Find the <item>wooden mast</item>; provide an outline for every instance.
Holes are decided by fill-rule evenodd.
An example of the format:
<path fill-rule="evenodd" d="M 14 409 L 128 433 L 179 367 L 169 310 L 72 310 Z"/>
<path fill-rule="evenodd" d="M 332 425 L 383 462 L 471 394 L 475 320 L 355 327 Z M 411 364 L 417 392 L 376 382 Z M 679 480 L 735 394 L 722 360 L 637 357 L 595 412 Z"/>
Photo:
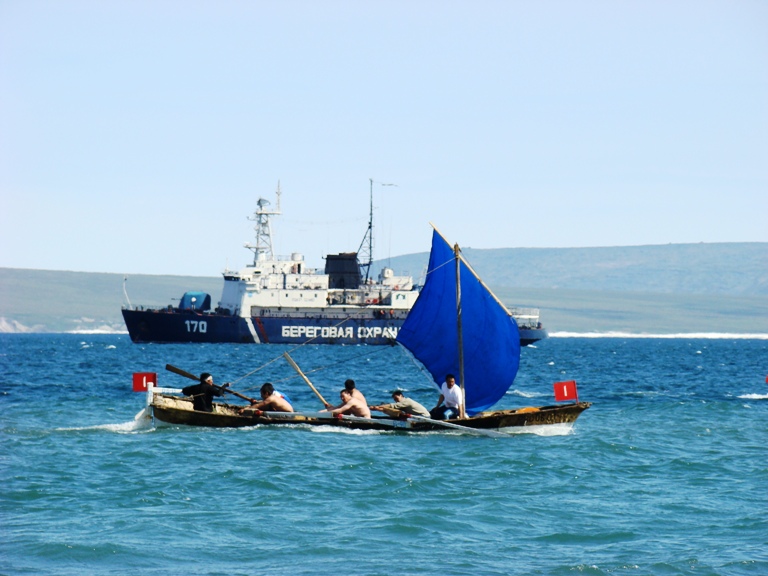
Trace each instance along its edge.
<path fill-rule="evenodd" d="M 454 247 L 456 278 L 456 294 L 458 350 L 459 374 L 459 380 L 462 397 L 462 402 L 459 408 L 459 418 L 465 418 L 465 406 L 466 402 L 465 397 L 464 372 L 463 338 L 462 321 L 461 289 L 460 280 L 460 266 L 461 262 L 459 245 L 455 243 Z"/>

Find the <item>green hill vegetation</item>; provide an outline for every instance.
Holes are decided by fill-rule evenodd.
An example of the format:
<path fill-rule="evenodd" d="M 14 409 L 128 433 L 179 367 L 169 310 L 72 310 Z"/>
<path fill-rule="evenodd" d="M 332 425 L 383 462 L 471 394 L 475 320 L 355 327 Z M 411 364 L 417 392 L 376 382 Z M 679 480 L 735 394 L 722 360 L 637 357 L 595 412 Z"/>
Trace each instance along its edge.
<path fill-rule="evenodd" d="M 768 333 L 768 243 L 731 243 L 600 248 L 475 250 L 468 248 L 462 250 L 477 272 L 507 306 L 540 307 L 544 325 L 552 332 L 619 332 L 665 334 L 703 332 L 734 333 Z M 0 268 L 0 332 L 125 331 L 119 309 L 128 304 L 155 307 L 175 304 L 186 290 L 199 290 L 211 294 L 214 304 L 219 298 L 223 280 L 219 277 L 132 275 L 125 281 L 121 274 Z M 373 264 L 375 272 L 385 265 L 423 280 L 429 254 L 423 253 L 393 258 Z"/>

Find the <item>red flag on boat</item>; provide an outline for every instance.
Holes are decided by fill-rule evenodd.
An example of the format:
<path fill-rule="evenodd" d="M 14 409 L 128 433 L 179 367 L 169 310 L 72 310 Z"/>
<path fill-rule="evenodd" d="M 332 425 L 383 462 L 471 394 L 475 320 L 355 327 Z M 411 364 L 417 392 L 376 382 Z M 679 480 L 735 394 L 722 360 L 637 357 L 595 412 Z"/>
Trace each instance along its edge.
<path fill-rule="evenodd" d="M 554 387 L 555 401 L 566 401 L 573 400 L 578 402 L 578 395 L 576 381 L 572 380 L 571 381 L 555 382 Z"/>
<path fill-rule="evenodd" d="M 133 392 L 142 392 L 147 390 L 148 384 L 151 382 L 153 386 L 157 385 L 157 373 L 149 373 L 144 372 L 140 373 L 133 373 Z"/>

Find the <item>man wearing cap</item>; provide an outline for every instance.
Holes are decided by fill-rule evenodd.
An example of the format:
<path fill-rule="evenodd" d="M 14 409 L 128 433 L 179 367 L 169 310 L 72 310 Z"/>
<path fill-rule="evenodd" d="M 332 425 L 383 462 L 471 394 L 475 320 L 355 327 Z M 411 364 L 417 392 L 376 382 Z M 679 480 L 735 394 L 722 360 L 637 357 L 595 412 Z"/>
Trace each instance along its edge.
<path fill-rule="evenodd" d="M 213 412 L 213 396 L 224 396 L 223 387 L 214 386 L 212 375 L 208 373 L 203 373 L 200 377 L 200 383 L 183 388 L 182 393 L 187 396 L 192 396 L 194 410 L 198 411 L 209 412 Z M 229 386 L 226 383 L 224 387 Z"/>
<path fill-rule="evenodd" d="M 408 414 L 430 418 L 430 412 L 421 404 L 409 398 L 405 397 L 401 390 L 396 390 L 392 392 L 392 397 L 395 403 L 374 406 L 370 406 L 370 409 L 385 412 L 388 410 L 397 410 Z"/>

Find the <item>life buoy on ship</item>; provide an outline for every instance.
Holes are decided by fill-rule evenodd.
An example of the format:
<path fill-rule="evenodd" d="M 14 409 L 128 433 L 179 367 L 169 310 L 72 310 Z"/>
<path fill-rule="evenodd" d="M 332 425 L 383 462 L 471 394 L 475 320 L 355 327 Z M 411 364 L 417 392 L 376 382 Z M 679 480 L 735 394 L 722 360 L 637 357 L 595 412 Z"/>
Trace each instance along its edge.
<path fill-rule="evenodd" d="M 397 285 L 395 285 L 394 288 L 394 290 L 399 290 L 399 286 Z"/>

